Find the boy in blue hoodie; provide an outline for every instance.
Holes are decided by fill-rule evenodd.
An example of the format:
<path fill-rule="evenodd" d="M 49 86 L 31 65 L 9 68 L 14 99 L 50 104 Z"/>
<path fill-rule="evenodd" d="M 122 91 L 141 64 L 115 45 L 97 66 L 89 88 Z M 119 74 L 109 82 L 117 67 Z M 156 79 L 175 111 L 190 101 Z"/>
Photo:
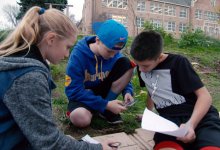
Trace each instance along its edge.
<path fill-rule="evenodd" d="M 133 90 L 130 81 L 132 76 L 134 65 L 129 59 L 121 54 L 119 50 L 123 49 L 127 41 L 128 34 L 126 28 L 121 24 L 113 20 L 106 20 L 108 21 L 93 23 L 93 29 L 97 36 L 87 36 L 77 43 L 72 52 L 68 63 L 66 72 L 65 91 L 69 101 L 68 106 L 68 112 L 67 114 L 74 125 L 78 127 L 85 127 L 90 125 L 93 114 L 98 113 L 110 123 L 113 124 L 121 123 L 122 121 L 119 113 L 120 113 L 126 110 L 124 104 L 133 101 Z M 115 98 L 122 92 L 124 98 L 124 102 L 120 101 Z"/>

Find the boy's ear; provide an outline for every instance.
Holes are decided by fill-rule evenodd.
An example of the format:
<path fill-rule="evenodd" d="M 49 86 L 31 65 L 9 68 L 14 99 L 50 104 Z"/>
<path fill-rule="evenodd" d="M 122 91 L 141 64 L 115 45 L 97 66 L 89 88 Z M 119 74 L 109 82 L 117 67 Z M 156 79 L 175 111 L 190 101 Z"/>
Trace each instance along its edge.
<path fill-rule="evenodd" d="M 155 61 L 157 61 L 161 62 L 163 58 L 163 55 L 161 54 L 160 53 L 159 57 L 157 57 Z"/>
<path fill-rule="evenodd" d="M 161 53 L 159 57 L 159 60 L 162 60 L 163 58 L 163 54 Z"/>
<path fill-rule="evenodd" d="M 55 34 L 57 33 L 52 32 L 48 32 L 46 36 L 46 41 L 49 46 L 50 46 L 54 43 L 54 39 L 55 40 L 57 35 Z"/>

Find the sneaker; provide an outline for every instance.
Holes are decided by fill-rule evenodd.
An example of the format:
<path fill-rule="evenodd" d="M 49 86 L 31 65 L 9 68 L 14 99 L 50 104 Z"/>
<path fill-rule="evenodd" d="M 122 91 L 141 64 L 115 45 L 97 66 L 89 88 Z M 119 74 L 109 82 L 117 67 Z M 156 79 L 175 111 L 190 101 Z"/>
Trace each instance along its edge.
<path fill-rule="evenodd" d="M 109 124 L 118 124 L 123 123 L 123 121 L 120 115 L 121 114 L 115 114 L 107 110 L 105 112 L 101 114 L 101 112 L 99 115 L 101 118 L 106 119 Z"/>

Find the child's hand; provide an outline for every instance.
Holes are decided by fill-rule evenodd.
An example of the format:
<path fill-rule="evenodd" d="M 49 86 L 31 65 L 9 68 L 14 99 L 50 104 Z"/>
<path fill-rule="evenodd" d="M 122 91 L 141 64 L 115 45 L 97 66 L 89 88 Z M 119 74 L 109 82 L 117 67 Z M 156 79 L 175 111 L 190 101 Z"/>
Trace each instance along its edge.
<path fill-rule="evenodd" d="M 176 139 L 179 140 L 185 143 L 189 143 L 193 142 L 196 138 L 195 132 L 191 125 L 189 124 L 181 124 L 180 127 L 181 128 L 185 127 L 188 128 L 188 132 L 187 133 L 184 137 L 178 138 Z"/>
<path fill-rule="evenodd" d="M 124 105 L 125 105 L 133 101 L 134 99 L 130 93 L 126 93 L 124 97 Z"/>
<path fill-rule="evenodd" d="M 126 110 L 126 107 L 122 105 L 124 104 L 119 100 L 112 100 L 114 101 L 109 101 L 107 105 L 106 109 L 116 114 L 118 114 Z"/>

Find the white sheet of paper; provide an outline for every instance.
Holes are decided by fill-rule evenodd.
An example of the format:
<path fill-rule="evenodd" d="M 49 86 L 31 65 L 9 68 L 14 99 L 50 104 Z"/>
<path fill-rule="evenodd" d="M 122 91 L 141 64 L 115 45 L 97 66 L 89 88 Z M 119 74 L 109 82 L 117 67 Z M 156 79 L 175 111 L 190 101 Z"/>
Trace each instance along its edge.
<path fill-rule="evenodd" d="M 142 125 L 141 123 L 142 128 L 148 130 L 157 132 L 169 135 L 178 137 L 182 137 L 185 136 L 188 130 L 188 128 L 187 127 L 183 128 L 179 128 L 176 124 L 158 115 L 151 111 L 146 108 L 144 112 L 142 120 Z"/>
<path fill-rule="evenodd" d="M 86 142 L 95 144 L 99 144 L 99 142 L 94 139 L 87 134 L 88 135 L 86 135 L 83 137 L 81 139 Z"/>

